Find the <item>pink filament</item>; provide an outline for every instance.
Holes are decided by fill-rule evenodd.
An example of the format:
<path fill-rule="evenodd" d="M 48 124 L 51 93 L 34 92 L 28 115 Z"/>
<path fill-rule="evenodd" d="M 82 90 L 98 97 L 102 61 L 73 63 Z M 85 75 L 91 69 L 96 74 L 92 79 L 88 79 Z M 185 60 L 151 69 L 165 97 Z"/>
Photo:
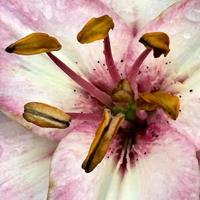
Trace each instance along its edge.
<path fill-rule="evenodd" d="M 105 58 L 109 73 L 112 79 L 114 84 L 117 85 L 119 83 L 120 79 L 121 79 L 115 64 L 113 58 L 111 48 L 110 42 L 109 35 L 104 39 L 104 52 Z"/>
<path fill-rule="evenodd" d="M 104 92 L 97 88 L 95 86 L 84 79 L 72 70 L 60 60 L 55 56 L 51 53 L 47 53 L 47 54 L 54 63 L 62 70 L 74 81 L 79 85 L 93 97 L 94 97 L 102 103 L 107 106 L 110 106 L 112 102 L 112 100 L 110 96 Z"/>
<path fill-rule="evenodd" d="M 139 72 L 140 67 L 143 62 L 147 56 L 148 56 L 152 49 L 150 48 L 148 48 L 144 50 L 136 60 L 133 65 L 127 76 L 128 79 L 131 84 L 133 90 L 135 95 L 136 100 L 137 98 L 138 93 L 137 88 L 136 79 Z"/>
<path fill-rule="evenodd" d="M 68 113 L 70 112 L 66 113 L 69 114 L 72 118 L 72 119 L 89 121 L 97 121 L 101 120 L 102 117 L 100 117 L 102 116 L 94 113 Z"/>

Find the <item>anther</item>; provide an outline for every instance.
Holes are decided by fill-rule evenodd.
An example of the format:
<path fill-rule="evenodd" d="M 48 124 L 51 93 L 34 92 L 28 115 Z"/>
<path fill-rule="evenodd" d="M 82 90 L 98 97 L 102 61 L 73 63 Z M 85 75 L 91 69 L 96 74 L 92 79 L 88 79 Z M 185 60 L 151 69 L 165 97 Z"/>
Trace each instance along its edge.
<path fill-rule="evenodd" d="M 140 97 L 137 102 L 137 108 L 140 109 L 147 111 L 153 111 L 159 108 L 162 108 L 172 119 L 176 120 L 179 114 L 180 106 L 180 101 L 178 97 L 170 94 L 166 92 L 162 91 L 158 91 L 156 92 L 150 93 L 144 92 L 146 93 L 142 93 L 138 96 Z"/>
<path fill-rule="evenodd" d="M 82 168 L 88 173 L 92 171 L 103 159 L 104 158 L 115 135 L 116 135 L 119 128 L 124 120 L 124 115 L 120 113 L 118 114 L 114 117 L 111 116 L 111 114 L 110 110 L 106 109 L 105 108 L 102 121 L 99 126 L 96 132 L 95 137 L 91 145 L 87 156 L 82 165 Z"/>
<path fill-rule="evenodd" d="M 43 53 L 47 52 L 56 51 L 61 49 L 61 44 L 53 37 L 45 33 L 33 33 L 23 38 L 8 46 L 5 50 L 9 53 L 14 53 L 22 55 L 31 55 Z"/>
<path fill-rule="evenodd" d="M 30 102 L 24 105 L 24 111 L 23 116 L 25 120 L 34 124 L 41 127 L 52 128 L 56 128 L 63 129 L 68 127 L 71 119 L 70 115 L 67 114 L 61 110 L 57 108 L 44 103 L 34 102 Z"/>

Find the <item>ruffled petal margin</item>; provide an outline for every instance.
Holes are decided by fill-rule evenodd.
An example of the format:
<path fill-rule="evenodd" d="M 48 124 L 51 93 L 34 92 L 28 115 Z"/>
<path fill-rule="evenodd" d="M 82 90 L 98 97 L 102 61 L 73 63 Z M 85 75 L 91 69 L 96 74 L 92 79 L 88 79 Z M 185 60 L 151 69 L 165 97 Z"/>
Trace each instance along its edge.
<path fill-rule="evenodd" d="M 94 131 L 92 128 L 85 127 L 87 131 L 81 131 L 73 132 L 62 140 L 54 154 L 51 166 L 49 196 L 48 200 L 59 200 L 64 199 L 68 200 L 85 199 L 90 200 L 110 199 L 131 200 L 135 199 L 148 200 L 168 200 L 173 199 L 180 200 L 184 199 L 197 200 L 199 197 L 199 191 L 200 183 L 198 163 L 193 145 L 185 138 L 168 126 L 154 124 L 149 127 L 145 135 L 137 139 L 137 144 L 132 149 L 132 156 L 128 158 L 127 169 L 123 176 L 120 170 L 121 160 L 117 162 L 115 157 L 117 152 L 116 146 L 116 152 L 108 156 L 99 164 L 95 170 L 88 174 L 81 169 L 81 165 L 87 153 L 92 137 L 90 133 Z M 158 136 L 150 140 L 153 131 Z"/>
<path fill-rule="evenodd" d="M 35 136 L 15 122 L 12 121 L 0 113 L 0 174 L 0 193 L 1 199 L 13 199 L 17 200 L 28 199 L 35 199 L 39 200 L 46 199 L 48 189 L 49 181 L 49 176 L 50 162 L 52 154 L 56 147 L 56 144 L 48 141 L 37 136 Z"/>

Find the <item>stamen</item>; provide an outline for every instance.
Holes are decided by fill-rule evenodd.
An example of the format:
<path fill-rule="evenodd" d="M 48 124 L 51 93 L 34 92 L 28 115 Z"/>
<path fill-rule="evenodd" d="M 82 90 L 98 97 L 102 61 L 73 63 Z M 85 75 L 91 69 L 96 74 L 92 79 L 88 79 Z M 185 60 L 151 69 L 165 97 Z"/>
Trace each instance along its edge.
<path fill-rule="evenodd" d="M 113 59 L 111 48 L 109 34 L 104 40 L 104 52 L 105 58 L 109 73 L 112 79 L 114 84 L 116 85 L 120 80 L 121 79 L 118 71 Z"/>
<path fill-rule="evenodd" d="M 116 115 L 112 120 L 112 117 L 110 111 L 107 109 L 105 109 L 103 117 L 103 119 L 96 132 L 95 137 L 91 145 L 87 156 L 82 165 L 82 167 L 87 173 L 92 171 L 102 160 L 106 154 L 108 150 L 110 145 L 113 138 L 116 134 L 119 128 L 124 120 L 124 115 L 120 113 Z"/>
<path fill-rule="evenodd" d="M 149 54 L 150 53 L 152 49 L 150 48 L 148 48 L 144 50 L 136 60 L 128 74 L 128 79 L 131 85 L 135 95 L 135 99 L 139 98 L 138 97 L 138 93 L 137 88 L 136 79 L 138 75 L 140 67 L 141 66 L 143 62 Z"/>
<path fill-rule="evenodd" d="M 89 43 L 99 40 L 104 39 L 104 52 L 105 58 L 109 73 L 112 79 L 114 84 L 116 85 L 120 80 L 121 79 L 113 59 L 110 42 L 109 35 L 109 31 L 114 28 L 114 23 L 111 17 L 107 15 L 105 15 L 98 18 L 93 18 L 88 21 L 84 26 L 77 36 L 77 40 L 82 44 Z"/>
<path fill-rule="evenodd" d="M 95 86 L 84 79 L 72 70 L 60 60 L 54 55 L 51 53 L 47 53 L 47 54 L 52 61 L 62 70 L 74 81 L 79 85 L 93 97 L 94 97 L 98 100 L 105 105 L 109 107 L 112 103 L 112 100 L 110 96 L 96 87 Z"/>
<path fill-rule="evenodd" d="M 139 98 L 138 97 L 138 93 L 136 79 L 139 72 L 140 67 L 143 62 L 152 50 L 153 50 L 154 56 L 156 58 L 160 57 L 163 53 L 165 57 L 169 52 L 170 51 L 169 46 L 169 38 L 167 34 L 162 32 L 150 32 L 152 33 L 147 33 L 142 36 L 139 40 L 147 49 L 143 51 L 140 55 L 136 60 L 132 67 L 127 76 L 129 81 L 130 82 L 135 95 L 135 99 Z"/>

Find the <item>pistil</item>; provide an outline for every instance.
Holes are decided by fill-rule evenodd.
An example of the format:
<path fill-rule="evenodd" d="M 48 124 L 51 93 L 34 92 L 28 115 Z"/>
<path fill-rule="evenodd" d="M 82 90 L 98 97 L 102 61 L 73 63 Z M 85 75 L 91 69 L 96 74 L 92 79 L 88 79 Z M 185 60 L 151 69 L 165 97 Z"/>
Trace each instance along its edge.
<path fill-rule="evenodd" d="M 63 71 L 74 81 L 79 85 L 93 97 L 94 97 L 98 100 L 105 105 L 109 107 L 112 103 L 112 100 L 110 96 L 96 87 L 95 86 L 84 79 L 71 69 L 59 59 L 54 55 L 51 53 L 47 53 L 47 54 L 52 61 Z"/>
<path fill-rule="evenodd" d="M 109 34 L 104 40 L 104 53 L 107 66 L 108 70 L 114 84 L 114 85 L 118 85 L 117 84 L 120 80 L 121 79 L 118 71 L 113 59 L 111 48 Z"/>

